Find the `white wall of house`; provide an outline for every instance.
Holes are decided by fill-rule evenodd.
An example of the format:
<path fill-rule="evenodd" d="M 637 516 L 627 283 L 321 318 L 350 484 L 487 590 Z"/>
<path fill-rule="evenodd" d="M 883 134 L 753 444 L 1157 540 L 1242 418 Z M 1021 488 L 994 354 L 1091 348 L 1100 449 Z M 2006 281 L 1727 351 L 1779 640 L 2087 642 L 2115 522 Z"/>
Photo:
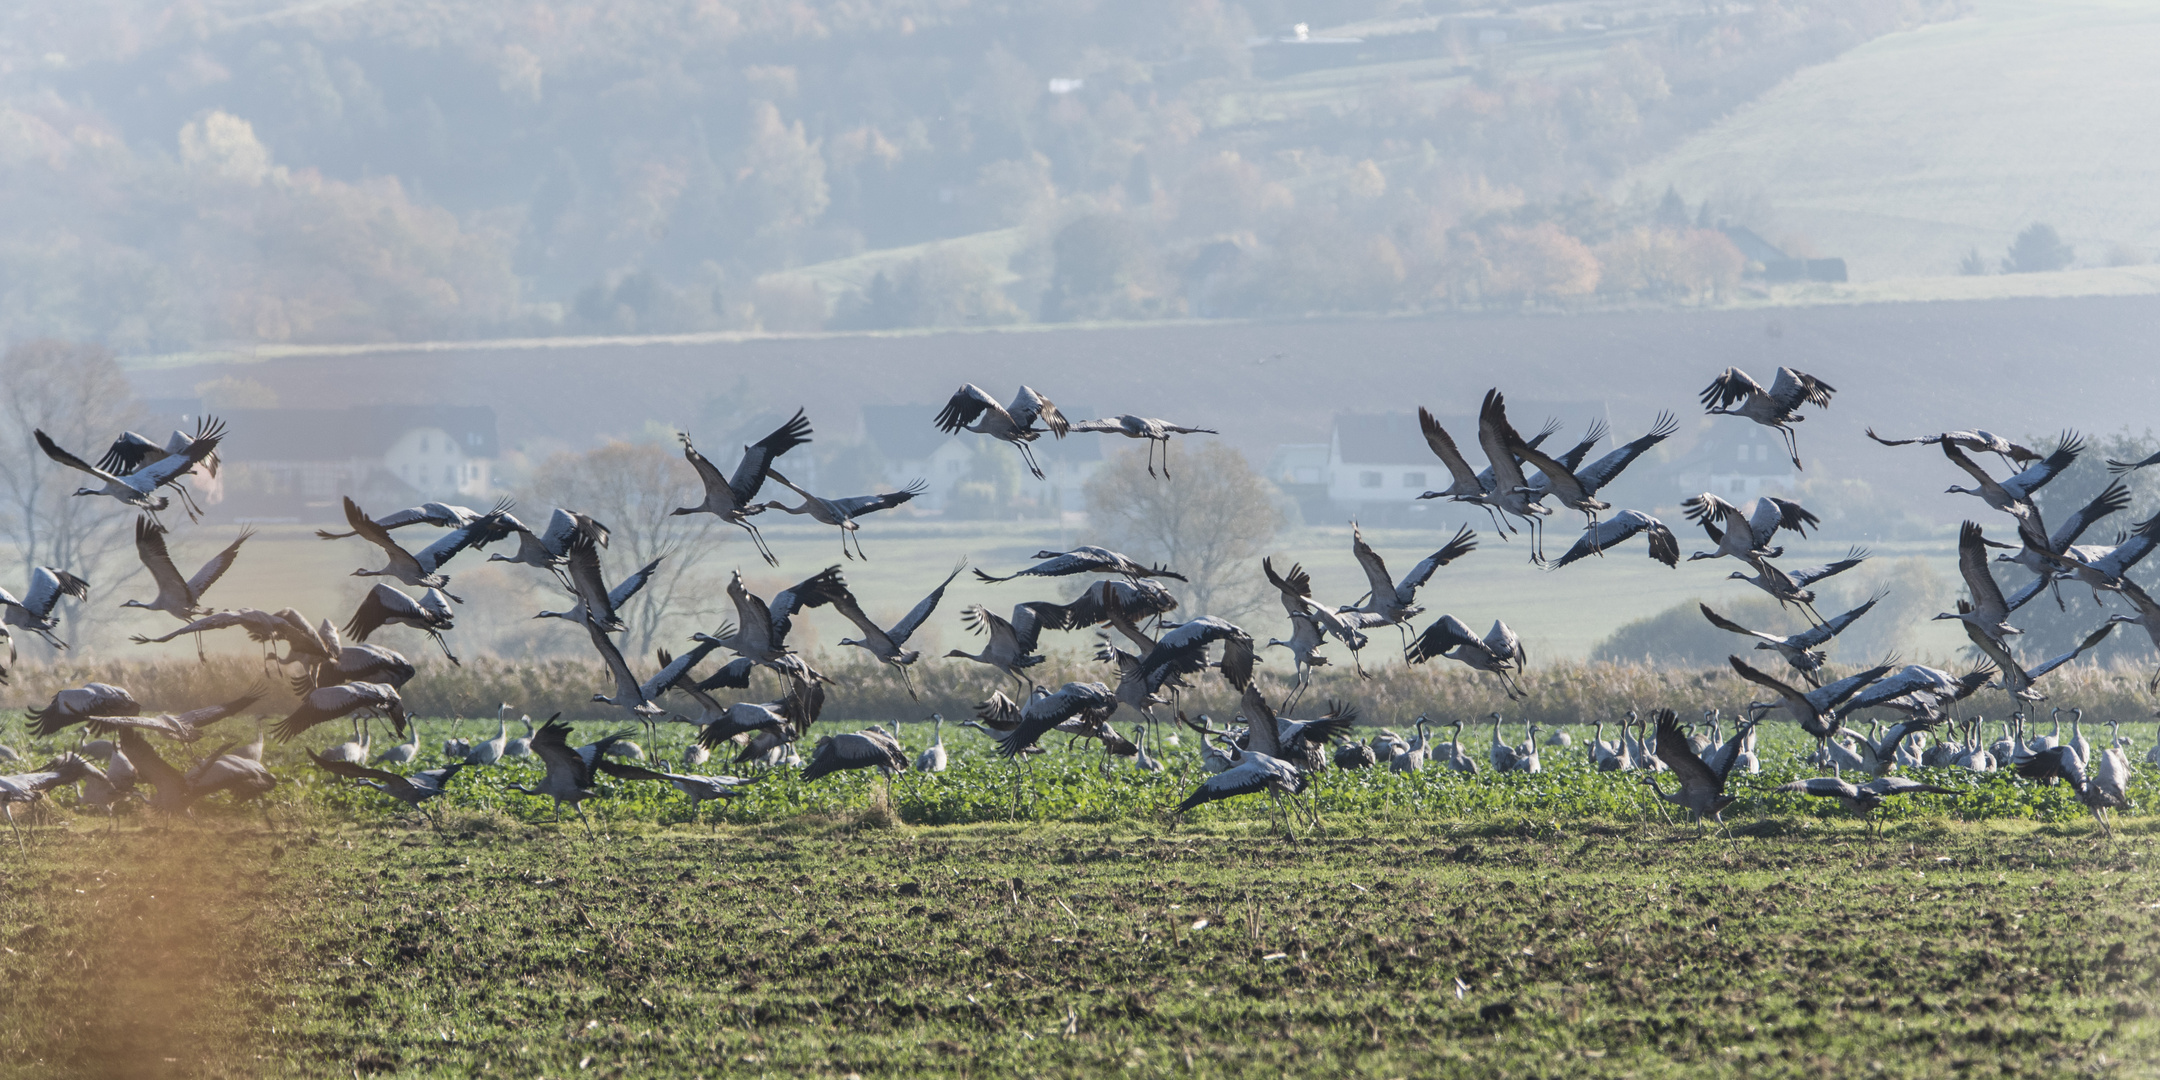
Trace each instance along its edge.
<path fill-rule="evenodd" d="M 1411 503 L 1425 491 L 1447 486 L 1449 479 L 1446 469 L 1437 460 L 1427 463 L 1356 463 L 1343 461 L 1340 437 L 1331 438 L 1326 474 L 1329 499 L 1342 504 L 1369 503 Z"/>
<path fill-rule="evenodd" d="M 492 492 L 492 460 L 468 455 L 466 448 L 441 429 L 424 427 L 408 431 L 395 440 L 383 458 L 384 467 L 392 475 L 430 496 L 484 496 Z"/>

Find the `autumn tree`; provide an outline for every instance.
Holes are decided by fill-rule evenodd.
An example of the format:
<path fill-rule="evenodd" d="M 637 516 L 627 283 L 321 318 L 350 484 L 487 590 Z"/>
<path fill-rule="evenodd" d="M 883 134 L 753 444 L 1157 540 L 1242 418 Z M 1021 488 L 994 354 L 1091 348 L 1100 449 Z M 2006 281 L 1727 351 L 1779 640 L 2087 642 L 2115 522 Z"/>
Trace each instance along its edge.
<path fill-rule="evenodd" d="M 1599 261 L 1586 245 L 1550 221 L 1527 227 L 1499 226 L 1481 239 L 1485 270 L 1483 285 L 1487 295 L 1519 303 L 1586 295 L 1596 290 L 1602 273 Z"/>
<path fill-rule="evenodd" d="M 1085 494 L 1091 528 L 1107 546 L 1140 560 L 1164 563 L 1188 578 L 1186 585 L 1172 585 L 1183 601 L 1182 616 L 1212 615 L 1235 619 L 1255 609 L 1263 599 L 1257 564 L 1285 522 L 1276 488 L 1251 467 L 1241 452 L 1217 440 L 1184 442 L 1171 451 L 1169 478 L 1148 475 L 1144 450 L 1136 449 L 1117 454 L 1088 481 Z"/>

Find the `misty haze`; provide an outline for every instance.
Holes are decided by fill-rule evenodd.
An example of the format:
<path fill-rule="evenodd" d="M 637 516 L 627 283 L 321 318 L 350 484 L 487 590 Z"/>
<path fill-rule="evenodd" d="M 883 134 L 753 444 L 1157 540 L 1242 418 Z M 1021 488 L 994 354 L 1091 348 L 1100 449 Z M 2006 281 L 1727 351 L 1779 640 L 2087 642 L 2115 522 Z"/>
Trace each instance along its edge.
<path fill-rule="evenodd" d="M 1562 0 L 1481 6 L 1445 0 L 1095 2 L 16 0 L 0 30 L 0 533 L 19 557 L 0 579 L 0 804 L 12 825 L 0 878 L 0 1075 L 971 1075 L 2009 1074 L 2068 1068 L 2130 1077 L 2158 1062 L 2160 607 L 2144 557 L 2159 544 L 2160 7 L 2107 0 Z"/>

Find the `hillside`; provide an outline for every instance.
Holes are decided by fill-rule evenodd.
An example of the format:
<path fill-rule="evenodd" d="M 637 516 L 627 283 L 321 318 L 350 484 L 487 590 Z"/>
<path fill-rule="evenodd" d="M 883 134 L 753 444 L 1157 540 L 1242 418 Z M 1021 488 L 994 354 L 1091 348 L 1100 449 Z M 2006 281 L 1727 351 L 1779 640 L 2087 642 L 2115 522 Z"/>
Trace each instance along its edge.
<path fill-rule="evenodd" d="M 1886 35 L 1792 77 L 1627 177 L 1621 188 L 1665 189 L 1718 204 L 1756 203 L 1767 207 L 1765 235 L 1801 237 L 1821 255 L 1845 257 L 1856 280 L 1949 274 L 1972 249 L 1994 262 L 2022 228 L 2048 222 L 2076 249 L 2080 265 L 2103 266 L 2113 259 L 2149 261 L 2160 251 L 2160 148 L 2143 135 L 2160 124 L 2150 60 L 2160 53 L 2160 7 L 2107 0 L 1974 0 L 1966 17 Z"/>
<path fill-rule="evenodd" d="M 21 0 L 0 19 L 0 308 L 0 340 L 58 337 L 134 352 L 183 350 L 209 342 L 334 343 L 526 336 L 893 328 L 1351 312 L 1395 313 L 1567 303 L 1697 302 L 1731 293 L 1743 264 L 1724 238 L 1650 201 L 1584 197 L 1785 77 L 1888 32 L 1955 13 L 1957 0 L 1792 0 L 1776 5 L 1703 5 L 1666 0 L 1550 0 L 1491 10 L 1453 0 L 1347 0 L 1013 5 L 984 1 L 534 0 L 511 9 L 420 0 L 338 3 Z"/>

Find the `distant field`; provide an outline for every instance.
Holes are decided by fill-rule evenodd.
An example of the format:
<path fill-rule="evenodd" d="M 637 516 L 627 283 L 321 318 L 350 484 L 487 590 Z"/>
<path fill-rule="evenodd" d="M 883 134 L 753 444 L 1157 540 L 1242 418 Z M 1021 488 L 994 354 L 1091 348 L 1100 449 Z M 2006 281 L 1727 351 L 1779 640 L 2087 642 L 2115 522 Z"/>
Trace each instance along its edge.
<path fill-rule="evenodd" d="M 1845 257 L 1857 279 L 1949 275 L 1974 247 L 1993 262 L 2022 228 L 2039 220 L 2055 226 L 2087 265 L 2104 265 L 2110 247 L 2127 244 L 2149 262 L 2160 248 L 2160 149 L 2134 134 L 2160 126 L 2160 106 L 2149 64 L 2160 51 L 2160 8 L 2117 0 L 1973 0 L 1967 17 L 1882 37 L 1820 65 L 1809 67 L 1624 180 L 1622 188 L 1675 186 L 1691 200 L 1760 197 L 1774 209 L 1774 226 L 1762 231 L 1806 236 L 1821 255 Z"/>

